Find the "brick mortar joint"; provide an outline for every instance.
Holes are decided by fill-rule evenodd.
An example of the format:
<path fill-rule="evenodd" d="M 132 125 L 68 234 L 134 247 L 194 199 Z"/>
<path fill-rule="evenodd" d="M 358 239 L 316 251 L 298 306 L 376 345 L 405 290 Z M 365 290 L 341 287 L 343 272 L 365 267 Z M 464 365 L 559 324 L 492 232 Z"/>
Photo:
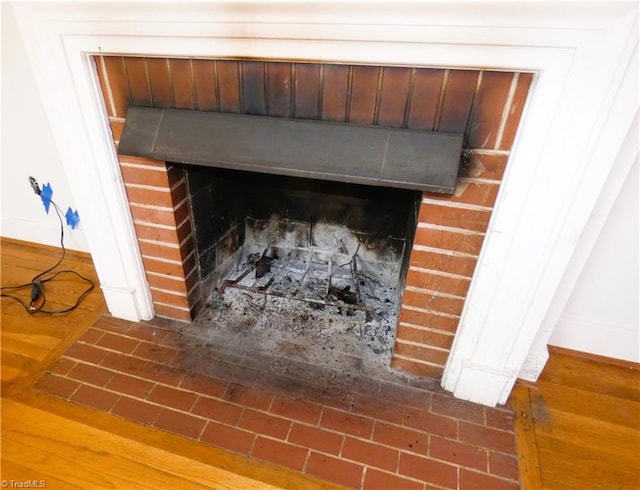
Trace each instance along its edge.
<path fill-rule="evenodd" d="M 446 353 L 450 352 L 450 348 L 443 348 L 434 346 L 429 344 L 425 344 L 400 338 L 396 338 L 396 342 L 401 343 L 406 345 L 410 345 L 423 348 L 431 349 L 440 352 L 446 352 Z"/>
<path fill-rule="evenodd" d="M 478 259 L 479 255 L 458 251 L 452 250 L 429 246 L 417 244 L 414 243 L 411 249 L 413 253 L 413 251 L 426 252 L 455 257 L 470 259 Z"/>
<path fill-rule="evenodd" d="M 175 250 L 179 250 L 179 249 L 181 245 L 179 244 L 167 242 L 153 240 L 141 238 L 136 239 L 139 243 L 143 243 L 151 245 L 156 245 L 160 247 L 169 248 Z"/>
<path fill-rule="evenodd" d="M 175 265 L 183 266 L 183 260 L 180 260 L 166 259 L 162 257 L 153 256 L 151 255 L 141 254 L 141 257 L 144 259 L 154 260 L 163 263 Z"/>
<path fill-rule="evenodd" d="M 160 306 L 185 312 L 190 314 L 190 309 L 191 308 L 178 306 L 160 302 L 155 300 L 154 299 L 153 304 L 157 306 Z M 176 318 L 170 317 L 167 318 L 171 319 L 175 319 Z M 160 315 L 161 316 L 164 318 L 164 316 Z"/>
<path fill-rule="evenodd" d="M 464 202 L 454 201 L 439 199 L 428 197 L 423 196 L 420 203 L 429 206 L 443 207 L 449 209 L 457 209 L 482 212 L 491 213 L 494 207 L 480 205 L 469 203 Z"/>
<path fill-rule="evenodd" d="M 434 275 L 454 279 L 467 281 L 471 281 L 471 277 L 458 274 L 450 273 L 445 270 L 431 269 L 421 267 L 413 265 L 409 265 L 409 270 L 412 270 L 416 272 Z"/>
<path fill-rule="evenodd" d="M 125 188 L 138 189 L 146 190 L 166 194 L 170 194 L 171 190 L 169 187 L 163 186 L 155 186 L 147 184 L 142 184 L 129 182 L 125 182 Z M 133 202 L 129 199 L 130 204 Z"/>
<path fill-rule="evenodd" d="M 484 232 L 462 228 L 440 225 L 429 222 L 424 221 L 420 221 L 416 224 L 418 228 L 423 228 L 460 234 L 464 235 L 479 236 L 485 236 L 487 232 Z"/>
<path fill-rule="evenodd" d="M 184 266 L 187 261 L 191 259 L 191 257 L 195 255 L 195 249 L 190 251 L 183 257 L 179 260 L 165 259 L 161 257 L 151 256 L 146 255 L 142 254 L 142 257 L 150 259 L 173 264 L 178 265 Z M 185 277 L 189 274 L 185 274 Z"/>
<path fill-rule="evenodd" d="M 119 164 L 124 167 L 131 168 L 136 168 L 142 170 L 146 170 L 156 172 L 161 172 L 166 175 L 166 168 L 161 167 L 157 162 L 154 164 L 146 164 L 138 162 L 128 161 L 126 156 L 120 155 L 119 158 Z"/>
<path fill-rule="evenodd" d="M 399 321 L 398 324 L 409 328 L 426 331 L 427 332 L 431 332 L 439 334 L 454 337 L 456 332 L 451 332 L 449 331 L 423 325 L 414 324 L 409 322 Z"/>
<path fill-rule="evenodd" d="M 465 301 L 467 296 L 460 296 L 433 290 L 426 288 L 421 288 L 409 285 L 405 285 L 405 291 L 409 291 L 421 294 L 430 295 L 438 297 L 453 299 Z"/>
<path fill-rule="evenodd" d="M 431 310 L 410 305 L 402 304 L 402 309 L 405 309 L 409 311 L 413 311 L 421 313 L 424 313 L 454 320 L 460 320 L 461 316 L 448 313 L 442 312 L 435 310 Z"/>
<path fill-rule="evenodd" d="M 395 358 L 404 360 L 421 364 L 426 365 L 443 370 L 444 370 L 444 365 L 440 365 L 436 363 L 410 357 L 400 354 L 394 352 L 393 357 Z"/>
<path fill-rule="evenodd" d="M 154 291 L 183 298 L 188 298 L 188 293 L 186 292 L 170 290 L 165 289 L 151 286 L 148 288 L 152 291 Z"/>
<path fill-rule="evenodd" d="M 166 225 L 138 219 L 134 218 L 133 222 L 136 225 L 144 226 L 152 228 L 161 229 L 169 231 L 174 231 L 181 227 L 184 222 L 177 226 L 171 225 Z"/>

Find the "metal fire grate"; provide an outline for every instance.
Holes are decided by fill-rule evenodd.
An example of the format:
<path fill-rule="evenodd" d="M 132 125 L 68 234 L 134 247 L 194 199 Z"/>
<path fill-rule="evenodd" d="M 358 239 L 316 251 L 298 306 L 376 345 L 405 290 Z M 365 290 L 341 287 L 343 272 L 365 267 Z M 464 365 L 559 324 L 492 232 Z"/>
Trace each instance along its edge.
<path fill-rule="evenodd" d="M 376 286 L 377 280 L 358 270 L 357 251 L 352 255 L 341 254 L 314 247 L 283 249 L 269 247 L 261 254 L 249 255 L 245 268 L 236 279 L 223 281 L 217 294 L 220 298 L 228 287 L 264 295 L 265 303 L 269 296 L 306 302 L 318 307 L 332 306 L 340 309 L 364 311 L 371 320 L 378 320 L 378 315 L 375 308 L 367 303 L 367 297 L 377 299 Z"/>

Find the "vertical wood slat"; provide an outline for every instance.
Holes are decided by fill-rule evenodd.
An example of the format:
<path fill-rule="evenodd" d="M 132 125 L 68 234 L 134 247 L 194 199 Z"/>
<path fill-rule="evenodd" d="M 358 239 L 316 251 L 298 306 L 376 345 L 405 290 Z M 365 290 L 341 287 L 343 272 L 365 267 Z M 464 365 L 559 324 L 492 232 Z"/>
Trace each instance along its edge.
<path fill-rule="evenodd" d="M 348 121 L 351 123 L 362 124 L 373 124 L 376 110 L 376 105 L 379 70 L 382 68 L 370 66 L 353 66 L 353 76 L 350 90 L 351 92 Z"/>
<path fill-rule="evenodd" d="M 116 117 L 116 111 L 110 91 L 110 82 L 106 82 L 104 83 L 100 83 L 100 87 L 107 112 L 108 118 Z M 108 80 L 107 68 L 106 67 L 103 56 L 96 56 L 92 58 L 99 80 Z"/>
<path fill-rule="evenodd" d="M 498 149 L 505 150 L 510 150 L 513 144 L 517 130 L 520 124 L 522 115 L 529 91 L 533 78 L 533 74 L 529 73 L 520 73 L 515 92 L 507 118 L 502 139 L 499 145 Z"/>
<path fill-rule="evenodd" d="M 310 119 L 320 119 L 319 108 L 319 96 L 321 92 L 320 81 L 320 65 L 316 64 L 311 64 L 297 63 L 295 66 L 295 72 L 294 91 L 295 95 L 294 102 L 295 117 Z"/>
<path fill-rule="evenodd" d="M 381 92 L 379 102 L 377 123 L 380 125 L 394 127 L 404 127 L 404 122 L 406 109 L 408 102 L 409 87 L 411 72 L 410 68 L 385 67 L 383 68 Z"/>
<path fill-rule="evenodd" d="M 268 113 L 270 116 L 283 117 L 290 117 L 293 111 L 291 105 L 293 88 L 291 79 L 292 65 L 289 63 L 266 63 L 268 102 Z"/>
<path fill-rule="evenodd" d="M 98 75 L 101 80 L 105 77 L 109 79 L 108 95 L 106 94 L 107 88 L 105 84 L 101 84 L 105 98 L 105 102 L 108 96 L 113 103 L 113 108 L 109 102 L 106 105 L 110 111 L 109 116 L 124 118 L 131 100 L 123 58 L 119 56 L 104 56 L 102 57 L 96 57 L 96 62 L 98 69 Z M 102 72 L 103 62 L 106 74 Z"/>
<path fill-rule="evenodd" d="M 165 58 L 147 58 L 146 61 L 150 85 L 153 104 L 154 108 L 175 108 L 170 78 L 168 60 Z"/>
<path fill-rule="evenodd" d="M 343 121 L 348 112 L 350 122 L 372 124 L 374 114 L 378 114 L 378 124 L 401 128 L 400 115 L 403 105 L 407 116 L 406 124 L 408 128 L 434 129 L 438 85 L 442 80 L 443 70 L 417 68 L 409 91 L 409 68 L 385 67 L 377 107 L 375 75 L 379 67 L 354 66 L 352 83 L 348 94 L 348 65 L 326 65 L 324 86 L 321 94 L 315 90 L 319 79 L 320 65 L 298 63 L 296 67 L 299 73 L 292 84 L 290 63 L 242 62 L 242 98 L 239 93 L 237 68 L 240 62 L 232 61 L 126 58 L 105 55 L 104 61 L 112 90 L 116 117 L 123 117 L 129 103 L 140 106 L 174 107 L 231 112 L 240 112 L 240 100 L 245 98 L 243 112 L 264 115 L 269 108 L 269 114 L 287 117 L 292 115 L 291 100 L 295 100 L 297 116 L 318 119 L 317 100 L 323 99 L 323 120 Z M 486 81 L 482 83 L 472 121 L 469 122 L 469 147 L 493 147 L 499 114 L 506 100 L 505 88 L 512 73 L 485 72 Z M 478 72 L 466 70 L 451 70 L 446 84 L 438 131 L 460 131 L 466 127 L 465 120 L 470 114 L 473 97 L 472 88 Z M 522 74 L 516 88 L 500 148 L 508 150 L 513 141 L 517 125 L 532 78 L 532 74 Z M 213 63 L 219 64 L 218 74 L 213 73 Z M 410 91 L 411 101 L 403 100 Z M 341 107 L 350 100 L 350 108 Z M 265 79 L 265 69 L 270 76 Z M 292 93 L 295 84 L 295 99 Z M 219 95 L 216 86 L 221 86 Z"/>
<path fill-rule="evenodd" d="M 267 104 L 265 90 L 265 63 L 256 61 L 244 61 L 241 63 L 242 77 L 242 112 L 247 114 L 258 115 L 267 115 Z"/>
<path fill-rule="evenodd" d="M 469 127 L 468 142 L 468 146 L 474 148 L 494 148 L 503 113 L 507 100 L 511 83 L 515 74 L 504 72 L 489 72 L 483 72 L 483 76 L 478 93 L 474 111 L 472 115 Z"/>
<path fill-rule="evenodd" d="M 219 93 L 219 108 L 220 112 L 241 113 L 239 67 L 239 62 L 235 61 L 224 61 L 216 61 L 217 78 Z"/>
<path fill-rule="evenodd" d="M 471 110 L 471 106 L 476 88 L 476 85 L 479 72 L 466 70 L 450 70 L 449 75 L 445 89 L 444 97 L 438 130 L 446 132 L 456 132 L 461 133 L 465 131 Z"/>
<path fill-rule="evenodd" d="M 124 59 L 132 105 L 144 107 L 153 107 L 146 62 L 145 58 L 125 57 Z"/>
<path fill-rule="evenodd" d="M 407 120 L 407 127 L 413 129 L 420 129 L 433 130 L 435 127 L 440 92 L 444 75 L 444 70 L 428 69 L 421 69 L 416 69 L 413 79 L 413 84 L 409 112 Z"/>
<path fill-rule="evenodd" d="M 346 65 L 326 65 L 324 68 L 324 76 L 322 90 L 322 119 L 329 121 L 344 122 L 346 119 L 346 103 L 348 99 L 348 93 L 349 67 Z"/>
<path fill-rule="evenodd" d="M 193 78 L 193 74 L 191 61 L 187 59 L 170 59 L 169 63 L 173 92 L 173 96 L 176 109 L 181 109 L 192 110 L 196 108 L 195 97 L 195 84 Z"/>
<path fill-rule="evenodd" d="M 207 111 L 219 111 L 217 87 L 215 76 L 214 60 L 192 60 L 194 89 L 196 100 L 196 105 L 198 110 Z"/>

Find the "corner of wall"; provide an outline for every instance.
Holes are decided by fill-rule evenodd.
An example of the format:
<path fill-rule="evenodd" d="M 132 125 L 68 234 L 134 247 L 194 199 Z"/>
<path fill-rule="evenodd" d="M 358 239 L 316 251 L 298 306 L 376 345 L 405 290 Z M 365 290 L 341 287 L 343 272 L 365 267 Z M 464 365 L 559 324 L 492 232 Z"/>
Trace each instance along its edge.
<path fill-rule="evenodd" d="M 2 198 L 0 228 L 1 236 L 53 246 L 60 246 L 60 224 L 52 211 L 47 215 L 39 199 L 30 189 L 28 176 L 34 176 L 42 185 L 50 182 L 54 192 L 52 198 L 65 212 L 68 207 L 76 209 L 44 107 L 17 23 L 10 4 L 2 3 L 2 10 L 2 62 L 2 142 L 1 146 L 2 174 L 0 185 Z M 65 248 L 87 252 L 89 248 L 80 221 L 80 227 L 73 230 L 65 224 Z M 82 210 L 78 211 L 82 220 Z"/>

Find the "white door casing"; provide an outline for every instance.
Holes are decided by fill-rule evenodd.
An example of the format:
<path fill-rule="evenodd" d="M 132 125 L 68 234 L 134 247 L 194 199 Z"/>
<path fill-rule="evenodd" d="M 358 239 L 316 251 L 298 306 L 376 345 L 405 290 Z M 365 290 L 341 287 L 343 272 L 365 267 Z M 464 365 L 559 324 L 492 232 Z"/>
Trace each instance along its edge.
<path fill-rule="evenodd" d="M 455 2 L 326 2 L 310 4 L 297 0 L 286 2 L 170 2 L 108 3 L 19 2 L 12 5 L 28 52 L 67 177 L 82 217 L 87 239 L 109 310 L 115 316 L 133 320 L 152 318 L 154 312 L 91 54 L 193 57 L 233 57 L 461 68 L 484 68 L 535 72 L 534 81 L 443 378 L 443 386 L 460 398 L 488 405 L 505 402 L 520 371 L 535 380 L 546 360 L 546 341 L 557 318 L 550 309 L 576 246 L 637 109 L 635 86 L 638 6 L 635 2 Z"/>

